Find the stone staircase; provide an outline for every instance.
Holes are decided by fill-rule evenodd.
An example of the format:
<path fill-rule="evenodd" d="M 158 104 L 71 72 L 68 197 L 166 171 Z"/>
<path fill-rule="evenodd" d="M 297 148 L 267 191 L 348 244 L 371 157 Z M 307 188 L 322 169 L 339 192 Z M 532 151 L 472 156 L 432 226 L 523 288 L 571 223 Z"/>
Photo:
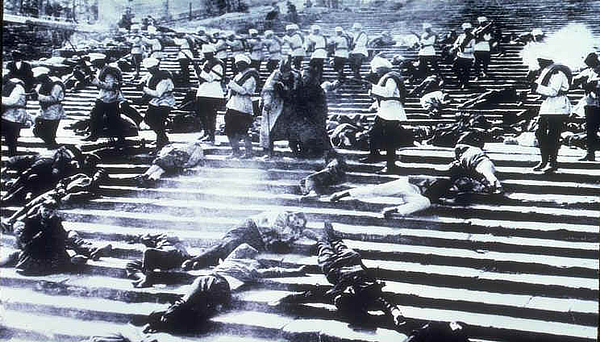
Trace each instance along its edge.
<path fill-rule="evenodd" d="M 0 337 L 10 341 L 78 341 L 88 336 L 127 329 L 126 322 L 164 307 L 182 293 L 194 277 L 208 271 L 167 272 L 177 284 L 134 290 L 123 269 L 128 261 L 142 257 L 143 245 L 126 243 L 128 236 L 151 231 L 170 232 L 185 241 L 193 255 L 220 239 L 224 232 L 248 216 L 267 210 L 284 208 L 306 212 L 311 228 L 320 229 L 324 220 L 330 221 L 349 246 L 361 252 L 366 265 L 377 269 L 378 276 L 387 282 L 384 290 L 401 306 L 405 316 L 417 325 L 429 321 L 460 321 L 470 324 L 473 341 L 593 341 L 597 339 L 599 285 L 598 280 L 600 164 L 576 161 L 584 152 L 563 147 L 560 152 L 561 169 L 553 175 L 535 174 L 529 171 L 539 158 L 537 149 L 489 143 L 485 146 L 509 195 L 500 202 L 482 196 L 469 205 L 439 205 L 407 218 L 381 219 L 378 214 L 386 203 L 351 201 L 301 200 L 297 181 L 323 166 L 322 160 L 294 160 L 285 144 L 275 146 L 285 156 L 268 162 L 255 160 L 237 161 L 223 158 L 229 153 L 225 137 L 218 136 L 216 146 L 207 147 L 205 165 L 162 180 L 153 188 L 138 188 L 132 178 L 145 171 L 152 161 L 145 148 L 132 147 L 127 155 L 111 153 L 106 142 L 82 145 L 83 150 L 98 150 L 113 181 L 102 186 L 102 198 L 84 204 L 60 209 L 67 229 L 77 230 L 83 238 L 99 242 L 109 241 L 114 247 L 112 256 L 89 262 L 72 273 L 38 277 L 22 277 L 9 267 L 0 269 L 0 296 L 3 308 Z M 329 283 L 319 272 L 310 241 L 300 240 L 289 255 L 264 254 L 259 257 L 267 264 L 289 266 L 308 265 L 307 277 L 268 279 L 258 284 L 248 284 L 234 294 L 232 309 L 210 320 L 205 332 L 187 336 L 157 335 L 159 341 L 225 341 L 255 342 L 285 340 L 300 341 L 399 341 L 410 331 L 394 332 L 381 316 L 376 316 L 377 328 L 352 328 L 329 304 L 320 303 L 272 309 L 267 303 L 291 292 Z M 493 1 L 412 2 L 396 13 L 363 7 L 352 12 L 335 12 L 318 23 L 329 33 L 337 25 L 348 26 L 361 21 L 371 36 L 390 28 L 393 34 L 405 34 L 411 29 L 417 31 L 422 20 L 429 20 L 437 28 L 453 28 L 482 14 L 502 22 L 505 34 L 541 27 L 550 33 L 570 21 L 585 22 L 600 37 L 599 1 L 569 2 L 554 0 L 538 4 L 516 0 L 500 7 Z M 523 89 L 529 88 L 524 79 L 527 69 L 517 55 L 521 47 L 505 44 L 506 55 L 492 58 L 490 69 L 493 79 L 474 82 L 476 86 L 495 89 L 514 84 Z M 403 173 L 438 175 L 454 154 L 451 149 L 427 146 L 400 150 Z M 66 105 L 69 116 L 60 126 L 58 143 L 80 145 L 81 140 L 63 127 L 87 116 L 97 91 L 91 88 L 67 95 Z M 350 84 L 329 99 L 329 114 L 374 116 L 366 110 L 371 102 L 364 90 Z M 336 189 L 390 181 L 397 177 L 374 173 L 384 164 L 360 164 L 356 161 L 366 152 L 341 150 L 350 165 L 347 182 Z M 411 124 L 420 125 L 454 121 L 454 110 L 449 110 L 442 119 L 432 120 L 420 108 L 417 98 L 409 98 L 406 105 Z M 491 119 L 499 119 L 503 113 L 540 105 L 533 95 L 522 108 L 505 102 L 490 110 L 477 110 Z M 29 130 L 23 130 L 19 151 L 47 153 Z M 446 88 L 453 98 L 462 99 L 473 96 L 469 90 L 459 90 L 451 84 Z M 173 142 L 194 141 L 199 133 L 173 134 L 168 135 Z M 177 71 L 176 51 L 171 49 L 162 67 Z M 13 235 L 2 235 L 3 253 L 16 248 Z M 414 57 L 417 52 L 390 46 L 385 53 Z M 153 132 L 142 131 L 137 139 L 155 140 Z M 325 66 L 325 79 L 336 78 L 332 68 Z M 129 99 L 141 94 L 129 87 L 124 92 Z M 442 64 L 443 74 L 451 80 L 450 67 Z M 1 210 L 4 218 L 17 208 L 9 207 Z M 582 95 L 580 90 L 569 93 L 574 101 Z M 37 110 L 37 103 L 31 101 L 27 109 Z"/>

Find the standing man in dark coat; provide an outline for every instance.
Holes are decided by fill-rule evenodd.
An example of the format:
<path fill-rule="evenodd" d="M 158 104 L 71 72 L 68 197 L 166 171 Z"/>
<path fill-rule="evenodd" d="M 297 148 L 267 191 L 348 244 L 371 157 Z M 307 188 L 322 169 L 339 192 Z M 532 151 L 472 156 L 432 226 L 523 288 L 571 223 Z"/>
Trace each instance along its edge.
<path fill-rule="evenodd" d="M 33 74 L 31 65 L 27 62 L 23 61 L 25 54 L 18 50 L 12 51 L 12 61 L 8 63 L 6 67 L 8 71 L 8 77 L 21 79 L 24 83 L 25 92 L 29 92 L 33 88 L 35 81 Z"/>

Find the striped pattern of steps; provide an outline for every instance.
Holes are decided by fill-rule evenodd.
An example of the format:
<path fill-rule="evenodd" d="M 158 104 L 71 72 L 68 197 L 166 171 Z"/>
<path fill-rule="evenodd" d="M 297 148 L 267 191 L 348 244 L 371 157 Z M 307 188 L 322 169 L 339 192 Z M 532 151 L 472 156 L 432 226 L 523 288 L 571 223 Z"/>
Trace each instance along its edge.
<path fill-rule="evenodd" d="M 460 320 L 472 326 L 474 341 L 596 341 L 598 317 L 598 279 L 600 164 L 576 161 L 583 152 L 564 148 L 560 152 L 561 169 L 554 175 L 533 174 L 528 170 L 537 162 L 537 149 L 495 144 L 485 144 L 509 196 L 499 202 L 482 196 L 469 205 L 438 205 L 411 217 L 382 220 L 377 213 L 386 205 L 380 201 L 362 202 L 347 200 L 329 204 L 325 199 L 302 201 L 297 186 L 299 179 L 323 166 L 321 161 L 291 159 L 286 145 L 276 145 L 285 157 L 271 161 L 234 161 L 223 158 L 230 151 L 219 135 L 220 145 L 208 148 L 205 165 L 162 180 L 154 188 L 138 188 L 132 178 L 150 166 L 151 158 L 141 149 L 137 155 L 104 157 L 103 164 L 115 181 L 102 186 L 102 198 L 80 205 L 61 209 L 66 228 L 77 230 L 81 236 L 94 242 L 112 242 L 114 255 L 83 265 L 74 272 L 43 277 L 22 277 L 10 268 L 0 269 L 0 295 L 4 312 L 0 337 L 13 341 L 78 341 L 87 336 L 127 329 L 126 322 L 161 308 L 185 291 L 186 285 L 169 285 L 135 290 L 125 276 L 125 262 L 142 257 L 143 245 L 125 243 L 129 236 L 154 230 L 171 232 L 184 240 L 194 254 L 218 240 L 226 230 L 250 215 L 271 209 L 301 210 L 307 214 L 310 228 L 320 229 L 324 220 L 330 221 L 349 246 L 361 252 L 367 266 L 376 268 L 380 277 L 387 282 L 384 290 L 401 306 L 406 317 L 416 322 Z M 263 254 L 259 258 L 267 264 L 290 266 L 308 265 L 307 277 L 268 279 L 258 284 L 249 284 L 235 294 L 232 309 L 210 320 L 204 332 L 187 336 L 158 335 L 159 341 L 379 341 L 402 340 L 402 334 L 394 331 L 382 317 L 376 316 L 377 329 L 352 328 L 329 304 L 321 303 L 291 307 L 271 308 L 267 303 L 293 291 L 304 290 L 328 283 L 318 270 L 310 241 L 300 240 L 290 255 Z M 322 19 L 321 26 L 328 30 L 340 24 L 346 27 L 359 20 L 371 35 L 393 27 L 393 33 L 405 33 L 426 18 L 437 27 L 454 27 L 483 13 L 502 22 L 509 33 L 540 26 L 552 32 L 569 20 L 587 22 L 597 35 L 599 1 L 587 1 L 591 9 L 576 11 L 579 7 L 559 1 L 545 1 L 544 6 L 518 0 L 498 9 L 494 3 L 445 1 L 424 9 L 420 2 L 409 3 L 401 11 L 381 13 L 369 8 L 334 14 L 335 20 Z M 400 150 L 404 173 L 438 175 L 454 154 L 449 148 L 423 147 Z M 493 88 L 515 82 L 526 89 L 523 77 L 527 71 L 518 58 L 519 47 L 506 45 L 507 55 L 493 59 L 491 69 L 498 81 L 481 81 L 483 86 Z M 335 190 L 367 184 L 378 184 L 397 178 L 374 173 L 383 165 L 357 163 L 363 152 L 341 150 L 351 164 L 347 182 Z M 70 95 L 66 104 L 70 117 L 61 124 L 58 142 L 79 145 L 80 139 L 61 127 L 87 115 L 97 91 L 90 88 Z M 329 101 L 330 114 L 365 114 L 370 102 L 365 92 L 350 84 Z M 409 99 L 407 107 L 411 124 L 434 124 L 418 107 L 417 99 Z M 29 130 L 24 130 L 19 149 L 27 148 L 27 153 L 44 151 Z M 188 284 L 204 270 L 191 272 L 171 271 L 165 273 L 182 284 Z M 193 141 L 199 134 L 170 134 L 172 142 Z M 3 252 L 15 250 L 14 236 L 2 235 Z M 495 110 L 481 111 L 492 119 L 500 110 L 521 110 L 502 103 Z M 163 66 L 176 71 L 175 50 L 171 50 Z M 449 87 L 451 97 L 469 97 L 469 92 Z M 391 47 L 387 52 L 414 56 L 404 48 Z M 102 142 L 83 146 L 87 151 L 107 145 Z M 330 67 L 326 66 L 325 79 L 336 77 Z M 2 217 L 10 215 L 17 207 L 3 208 Z M 127 88 L 126 96 L 139 96 L 139 92 Z M 153 141 L 153 134 L 143 131 L 140 136 Z M 443 72 L 449 76 L 451 70 L 444 65 Z M 572 91 L 573 100 L 582 94 Z M 449 113 L 442 120 L 454 120 Z M 37 110 L 35 101 L 28 109 Z M 526 106 L 538 106 L 532 100 Z"/>

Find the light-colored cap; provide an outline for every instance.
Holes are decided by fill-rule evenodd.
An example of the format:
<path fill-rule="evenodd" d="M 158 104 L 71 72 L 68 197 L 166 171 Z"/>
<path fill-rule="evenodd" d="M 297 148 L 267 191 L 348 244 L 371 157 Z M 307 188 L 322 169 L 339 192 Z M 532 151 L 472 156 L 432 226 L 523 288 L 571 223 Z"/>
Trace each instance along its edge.
<path fill-rule="evenodd" d="M 275 33 L 271 30 L 267 30 L 264 32 L 265 36 L 270 36 L 274 34 Z"/>
<path fill-rule="evenodd" d="M 89 53 L 88 56 L 90 60 L 90 62 L 92 62 L 100 60 L 104 60 L 106 59 L 106 55 L 101 53 Z"/>
<path fill-rule="evenodd" d="M 36 67 L 32 69 L 33 77 L 37 78 L 38 77 L 44 75 L 46 75 L 50 73 L 50 69 L 46 67 Z"/>
<path fill-rule="evenodd" d="M 402 56 L 403 55 L 397 54 L 393 56 L 392 60 L 392 64 L 399 64 L 406 60 L 407 59 Z"/>
<path fill-rule="evenodd" d="M 424 23 L 422 24 L 423 28 L 424 29 L 428 29 L 432 28 L 432 24 L 428 23 Z"/>
<path fill-rule="evenodd" d="M 215 53 L 216 51 L 215 47 L 213 45 L 209 44 L 203 44 L 202 47 L 202 53 Z"/>
<path fill-rule="evenodd" d="M 335 32 L 342 32 L 344 31 L 342 27 L 338 26 L 336 27 L 335 28 Z"/>
<path fill-rule="evenodd" d="M 554 61 L 553 56 L 548 53 L 541 52 L 537 57 L 538 60 L 542 60 L 549 61 L 553 62 Z"/>
<path fill-rule="evenodd" d="M 225 37 L 230 38 L 228 37 L 233 37 L 235 36 L 235 32 L 233 31 L 227 31 Z"/>
<path fill-rule="evenodd" d="M 379 56 L 375 56 L 377 57 L 374 57 L 370 64 L 371 68 L 371 70 L 376 71 L 382 68 L 392 69 L 393 67 L 392 63 L 388 60 L 386 58 Z"/>
<path fill-rule="evenodd" d="M 312 25 L 311 27 L 312 31 L 320 31 L 321 29 L 322 28 L 318 25 Z"/>
<path fill-rule="evenodd" d="M 286 26 L 286 30 L 297 30 L 299 29 L 298 25 L 294 24 L 289 24 L 287 25 Z"/>
<path fill-rule="evenodd" d="M 124 34 L 127 33 L 127 29 L 125 28 L 119 28 L 118 31 L 120 34 Z"/>
<path fill-rule="evenodd" d="M 154 58 L 145 58 L 142 63 L 145 68 L 147 69 L 158 66 L 160 62 L 158 59 Z"/>
<path fill-rule="evenodd" d="M 533 36 L 537 36 L 542 35 L 544 34 L 542 30 L 538 28 L 536 28 L 532 30 L 531 33 Z"/>
<path fill-rule="evenodd" d="M 362 25 L 359 23 L 354 23 L 352 27 L 353 30 L 358 30 L 362 29 Z"/>
<path fill-rule="evenodd" d="M 148 34 L 156 34 L 157 32 L 157 28 L 154 26 L 148 26 L 147 29 Z"/>
<path fill-rule="evenodd" d="M 137 24 L 133 24 L 135 25 L 131 25 L 131 31 L 139 31 L 141 29 L 141 25 Z"/>
<path fill-rule="evenodd" d="M 248 64 L 251 64 L 251 60 L 250 57 L 245 54 L 236 54 L 234 58 L 235 63 L 242 62 L 244 62 Z"/>
<path fill-rule="evenodd" d="M 463 30 L 467 29 L 471 29 L 472 28 L 472 24 L 470 23 L 463 23 L 462 26 L 461 26 Z"/>
<path fill-rule="evenodd" d="M 483 23 L 488 21 L 487 17 L 483 16 L 478 17 L 477 19 L 479 23 Z"/>
<path fill-rule="evenodd" d="M 250 35 L 257 35 L 259 33 L 258 30 L 254 29 L 249 29 L 249 31 L 248 31 Z"/>

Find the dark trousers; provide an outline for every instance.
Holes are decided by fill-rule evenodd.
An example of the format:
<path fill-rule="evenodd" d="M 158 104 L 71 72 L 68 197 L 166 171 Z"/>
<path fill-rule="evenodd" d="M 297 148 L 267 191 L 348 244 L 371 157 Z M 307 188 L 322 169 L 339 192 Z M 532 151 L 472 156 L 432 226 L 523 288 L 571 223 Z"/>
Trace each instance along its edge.
<path fill-rule="evenodd" d="M 200 119 L 202 123 L 205 136 L 208 135 L 214 140 L 215 133 L 216 127 L 216 122 L 217 112 L 219 108 L 223 105 L 223 99 L 219 98 L 203 97 L 197 97 L 196 102 L 196 114 Z"/>
<path fill-rule="evenodd" d="M 585 112 L 586 123 L 587 139 L 587 148 L 588 154 L 594 154 L 596 150 L 600 149 L 599 144 L 598 136 L 598 132 L 600 127 L 600 107 L 587 106 L 584 108 Z"/>
<path fill-rule="evenodd" d="M 457 58 L 454 63 L 453 68 L 458 80 L 459 84 L 464 85 L 468 85 L 470 77 L 470 69 L 473 63 L 472 59 L 466 58 Z"/>
<path fill-rule="evenodd" d="M 189 68 L 190 60 L 186 58 L 178 59 L 181 71 L 181 82 L 186 85 L 189 81 Z"/>
<path fill-rule="evenodd" d="M 280 61 L 278 60 L 269 60 L 266 67 L 269 74 L 273 72 L 278 66 Z"/>
<path fill-rule="evenodd" d="M 424 78 L 428 76 L 430 70 L 428 66 L 431 65 L 431 69 L 433 69 L 437 75 L 441 76 L 441 72 L 438 64 L 437 57 L 438 56 L 419 56 L 419 75 Z"/>
<path fill-rule="evenodd" d="M 135 122 L 135 124 L 139 126 L 139 125 L 144 119 L 137 110 L 133 107 L 131 105 L 129 101 L 125 101 L 120 103 L 120 110 L 122 114 L 131 119 Z"/>
<path fill-rule="evenodd" d="M 219 260 L 220 259 L 224 260 L 231 252 L 241 244 L 246 243 L 259 251 L 265 250 L 264 243 L 254 220 L 247 219 L 239 226 L 228 231 L 222 239 L 215 245 L 207 249 L 201 254 L 191 259 L 199 264 L 195 269 L 204 268 L 211 265 L 217 265 Z"/>
<path fill-rule="evenodd" d="M 378 149 L 385 149 L 386 155 L 387 167 L 394 167 L 396 159 L 396 148 L 401 145 L 403 140 L 406 139 L 406 134 L 399 121 L 382 119 L 381 117 L 377 116 L 373 125 L 369 132 L 370 140 L 369 139 L 370 153 L 373 157 L 379 154 Z"/>
<path fill-rule="evenodd" d="M 366 57 L 364 55 L 360 54 L 351 54 L 348 63 L 353 73 L 354 78 L 359 79 L 361 78 L 360 71 L 361 66 L 363 62 Z"/>
<path fill-rule="evenodd" d="M 344 68 L 348 60 L 347 58 L 339 57 L 334 57 L 334 62 L 333 67 L 334 71 L 336 71 L 338 75 L 338 79 L 340 82 L 344 81 L 345 77 Z"/>
<path fill-rule="evenodd" d="M 4 136 L 6 144 L 8 148 L 8 155 L 11 156 L 15 155 L 17 150 L 17 140 L 20 135 L 21 124 L 2 119 L 2 123 L 1 132 L 2 136 Z"/>
<path fill-rule="evenodd" d="M 95 103 L 90 116 L 90 135 L 96 137 L 100 135 L 101 131 L 106 123 L 107 132 L 111 137 L 115 137 L 124 142 L 124 137 L 121 126 L 118 102 L 106 103 L 98 99 Z"/>
<path fill-rule="evenodd" d="M 491 58 L 491 53 L 488 51 L 476 51 L 474 52 L 475 60 L 475 72 L 478 77 L 480 75 L 482 71 L 487 74 Z"/>
<path fill-rule="evenodd" d="M 229 140 L 233 154 L 239 154 L 240 141 L 243 141 L 245 147 L 246 155 L 251 155 L 252 151 L 252 142 L 250 137 L 248 131 L 253 122 L 253 118 L 252 114 L 244 113 L 231 109 L 227 109 L 225 116 L 225 132 Z"/>
<path fill-rule="evenodd" d="M 358 266 L 362 266 L 362 262 L 360 254 L 349 248 L 344 244 L 342 240 L 334 240 L 332 241 L 319 241 L 317 244 L 317 249 L 318 253 L 317 258 L 318 264 L 324 275 L 326 275 L 327 279 L 331 284 L 336 285 L 339 281 L 341 277 L 341 269 L 345 267 Z"/>
<path fill-rule="evenodd" d="M 132 61 L 135 67 L 136 73 L 136 75 L 139 75 L 141 62 L 142 62 L 143 58 L 142 54 L 132 54 Z"/>
<path fill-rule="evenodd" d="M 40 118 L 36 118 L 35 122 L 35 126 L 33 130 L 33 134 L 43 140 L 47 147 L 54 147 L 56 144 L 56 134 L 57 130 L 60 120 L 48 120 Z"/>
<path fill-rule="evenodd" d="M 149 105 L 145 116 L 144 120 L 152 130 L 156 133 L 157 137 L 156 144 L 158 150 L 170 142 L 166 133 L 166 122 L 168 118 L 170 112 L 172 108 L 165 106 L 157 106 Z"/>
<path fill-rule="evenodd" d="M 538 128 L 535 134 L 538 140 L 541 156 L 541 160 L 543 164 L 550 162 L 551 165 L 556 166 L 557 164 L 557 156 L 560 145 L 559 141 L 561 133 L 564 131 L 566 115 L 542 115 L 539 117 Z"/>
<path fill-rule="evenodd" d="M 323 68 L 324 64 L 324 59 L 320 58 L 312 58 L 309 63 L 309 66 L 314 68 L 318 73 L 318 78 L 320 84 L 322 81 Z"/>
<path fill-rule="evenodd" d="M 251 60 L 251 62 L 250 67 L 255 69 L 256 71 L 260 71 L 260 67 L 262 62 L 262 60 Z"/>
<path fill-rule="evenodd" d="M 293 66 L 296 70 L 301 71 L 302 69 L 302 64 L 303 56 L 295 56 L 292 58 L 292 62 Z"/>

